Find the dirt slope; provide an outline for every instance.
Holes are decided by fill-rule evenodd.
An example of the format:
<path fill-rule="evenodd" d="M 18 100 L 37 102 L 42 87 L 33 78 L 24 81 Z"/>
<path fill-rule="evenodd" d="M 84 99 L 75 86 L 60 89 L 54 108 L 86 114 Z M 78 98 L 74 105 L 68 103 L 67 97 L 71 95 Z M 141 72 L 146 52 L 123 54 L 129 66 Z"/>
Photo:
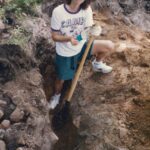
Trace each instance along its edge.
<path fill-rule="evenodd" d="M 150 122 L 149 110 L 150 106 L 150 53 L 149 55 L 150 42 L 149 33 L 145 33 L 134 25 L 129 27 L 124 24 L 123 20 L 116 16 L 115 20 L 109 17 L 109 13 L 104 12 L 102 13 L 97 13 L 94 20 L 101 25 L 103 29 L 103 34 L 98 38 L 103 39 L 109 39 L 116 43 L 121 43 L 121 46 L 105 61 L 114 68 L 113 72 L 106 75 L 92 72 L 91 61 L 87 62 L 82 73 L 76 90 L 72 100 L 72 105 L 73 122 L 77 129 L 74 128 L 71 124 L 66 126 L 61 132 L 56 133 L 60 138 L 59 142 L 55 145 L 55 150 L 64 149 L 68 150 L 72 149 L 87 150 L 95 149 L 94 150 L 150 150 L 150 132 L 149 128 Z M 75 130 L 77 130 L 77 134 L 74 134 Z M 78 137 L 78 141 L 74 139 Z M 70 146 L 74 144 L 74 147 Z"/>

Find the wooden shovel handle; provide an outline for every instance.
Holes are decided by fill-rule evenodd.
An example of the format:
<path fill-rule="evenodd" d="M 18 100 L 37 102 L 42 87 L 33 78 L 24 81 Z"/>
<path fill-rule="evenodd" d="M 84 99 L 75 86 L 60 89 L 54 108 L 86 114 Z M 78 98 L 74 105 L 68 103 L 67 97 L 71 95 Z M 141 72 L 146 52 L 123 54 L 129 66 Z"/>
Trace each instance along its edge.
<path fill-rule="evenodd" d="M 82 70 L 87 56 L 91 46 L 93 42 L 94 38 L 95 37 L 91 36 L 87 44 L 87 46 L 81 61 L 78 68 L 74 78 L 72 82 L 71 87 L 69 91 L 67 101 L 69 101 L 70 102 L 75 89 L 80 75 Z"/>

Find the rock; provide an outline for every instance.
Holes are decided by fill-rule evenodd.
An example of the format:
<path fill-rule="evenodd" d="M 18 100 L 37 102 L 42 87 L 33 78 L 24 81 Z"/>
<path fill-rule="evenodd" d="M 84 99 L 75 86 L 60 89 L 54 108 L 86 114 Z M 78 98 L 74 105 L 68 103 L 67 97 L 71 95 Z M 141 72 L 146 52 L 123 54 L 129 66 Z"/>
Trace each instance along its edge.
<path fill-rule="evenodd" d="M 128 130 L 125 128 L 121 128 L 119 129 L 120 131 L 120 138 L 125 138 L 123 137 L 127 136 Z"/>
<path fill-rule="evenodd" d="M 10 33 L 2 33 L 2 38 L 5 39 L 9 38 L 11 35 Z"/>
<path fill-rule="evenodd" d="M 73 121 L 73 123 L 78 129 L 80 126 L 81 116 L 76 117 Z"/>
<path fill-rule="evenodd" d="M 4 4 L 5 2 L 5 0 L 0 0 L 0 5 Z"/>
<path fill-rule="evenodd" d="M 104 28 L 102 30 L 101 36 L 104 36 L 108 34 L 108 30 Z"/>
<path fill-rule="evenodd" d="M 0 110 L 0 120 L 2 118 L 4 114 L 2 110 Z"/>
<path fill-rule="evenodd" d="M 19 138 L 17 143 L 21 145 L 25 145 L 26 144 L 24 139 L 22 138 L 24 137 L 21 137 Z"/>
<path fill-rule="evenodd" d="M 126 25 L 131 26 L 132 24 L 132 23 L 128 17 L 124 16 L 123 19 L 123 21 Z"/>
<path fill-rule="evenodd" d="M 6 150 L 6 146 L 4 142 L 2 141 L 0 141 L 0 150 Z"/>
<path fill-rule="evenodd" d="M 31 148 L 21 147 L 20 147 L 15 150 L 33 150 Z"/>
<path fill-rule="evenodd" d="M 119 150 L 128 150 L 130 149 L 124 148 L 119 148 Z"/>
<path fill-rule="evenodd" d="M 119 147 L 116 146 L 111 143 L 104 143 L 104 149 L 111 150 L 119 150 Z"/>
<path fill-rule="evenodd" d="M 55 144 L 59 139 L 55 133 L 54 132 L 50 132 L 50 137 L 52 142 Z"/>
<path fill-rule="evenodd" d="M 18 122 L 23 119 L 24 115 L 24 112 L 22 111 L 18 108 L 16 108 L 12 114 L 11 113 L 10 119 L 15 122 Z"/>
<path fill-rule="evenodd" d="M 19 106 L 22 101 L 24 101 L 23 97 L 20 93 L 20 95 L 16 95 L 12 98 L 13 100 L 13 102 L 14 104 Z"/>
<path fill-rule="evenodd" d="M 22 148 L 18 148 L 15 150 L 24 150 Z"/>
<path fill-rule="evenodd" d="M 128 37 L 126 33 L 124 33 L 120 32 L 118 35 L 119 39 L 122 40 L 127 40 Z"/>
<path fill-rule="evenodd" d="M 113 124 L 113 119 L 109 119 L 109 117 L 106 121 L 106 125 L 107 124 L 110 126 L 114 125 Z"/>
<path fill-rule="evenodd" d="M 149 26 L 150 26 L 149 20 L 148 17 L 149 19 L 149 14 L 147 14 L 143 11 L 139 9 L 134 11 L 133 10 L 132 15 L 131 13 L 129 18 L 133 24 L 139 26 L 143 31 L 150 32 L 150 30 Z"/>
<path fill-rule="evenodd" d="M 3 139 L 5 134 L 5 130 L 4 129 L 0 129 L 0 139 Z"/>
<path fill-rule="evenodd" d="M 7 104 L 7 102 L 3 100 L 0 100 L 0 107 L 5 107 Z"/>
<path fill-rule="evenodd" d="M 8 120 L 3 120 L 1 124 L 4 129 L 8 129 L 10 126 L 10 121 Z"/>
<path fill-rule="evenodd" d="M 5 28 L 5 26 L 3 22 L 2 21 L 1 19 L 0 21 L 0 30 L 4 30 Z"/>

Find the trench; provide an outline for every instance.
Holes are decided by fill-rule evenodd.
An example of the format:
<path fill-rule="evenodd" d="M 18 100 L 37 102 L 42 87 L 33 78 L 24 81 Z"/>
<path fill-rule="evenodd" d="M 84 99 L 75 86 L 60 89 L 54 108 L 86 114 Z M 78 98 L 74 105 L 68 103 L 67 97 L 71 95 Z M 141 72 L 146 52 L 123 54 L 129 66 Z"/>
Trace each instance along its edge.
<path fill-rule="evenodd" d="M 129 138 L 126 144 L 128 144 L 126 146 L 131 149 L 137 145 L 136 141 L 143 144 L 143 147 L 147 145 L 149 145 L 150 136 L 150 132 L 149 128 L 150 124 L 150 119 L 149 115 L 150 109 L 150 102 L 149 98 L 148 100 L 137 99 L 139 100 L 134 100 L 132 105 L 134 109 L 122 113 L 126 114 L 127 120 L 126 124 L 128 129 L 130 132 Z M 85 140 L 84 138 L 80 136 L 80 134 L 78 130 L 79 129 L 74 126 L 72 119 L 72 115 L 69 119 L 69 120 L 66 125 L 62 128 L 58 130 L 53 130 L 58 137 L 59 139 L 55 145 L 54 144 L 53 150 L 76 150 L 80 149 L 80 146 L 84 146 L 85 142 Z M 46 67 L 46 71 L 43 75 L 44 81 L 44 90 L 48 101 L 48 98 L 49 100 L 53 92 L 53 88 L 55 76 L 55 72 L 52 65 Z M 67 81 L 64 86 L 63 91 L 64 94 L 66 92 L 68 87 L 69 87 L 70 81 Z M 131 143 L 130 139 L 134 139 L 134 141 L 132 143 L 132 147 L 128 146 L 129 143 Z M 109 148 L 105 148 L 107 149 L 109 150 Z M 120 106 L 121 108 L 121 103 Z M 52 114 L 53 116 L 53 111 Z"/>
<path fill-rule="evenodd" d="M 77 129 L 73 124 L 72 121 L 72 119 L 70 119 L 65 126 L 61 129 L 57 131 L 57 130 L 54 131 L 55 133 L 59 138 L 58 142 L 55 144 L 53 150 L 76 150 L 78 146 L 79 141 L 79 137 Z"/>
<path fill-rule="evenodd" d="M 59 139 L 56 143 L 53 148 L 53 150 L 77 150 L 78 147 L 82 140 L 79 135 L 77 127 L 73 124 L 73 122 L 71 113 L 70 111 L 69 119 L 63 127 L 59 129 L 56 129 L 55 126 L 53 126 L 51 125 L 54 132 L 58 137 Z M 51 67 L 47 65 L 46 69 L 46 73 L 44 74 L 43 75 L 44 81 L 43 85 L 44 89 L 47 99 L 48 100 L 49 100 L 53 92 L 53 88 L 55 77 L 55 72 L 52 65 Z M 64 84 L 64 86 L 62 92 L 62 97 L 60 101 L 61 105 L 62 106 L 63 106 L 63 102 L 62 99 L 64 99 L 65 94 L 68 89 L 68 88 L 70 85 L 71 81 L 66 81 Z M 55 112 L 56 113 L 57 109 L 58 111 L 62 108 L 57 107 L 59 108 L 56 107 L 56 110 L 49 113 L 53 116 Z"/>

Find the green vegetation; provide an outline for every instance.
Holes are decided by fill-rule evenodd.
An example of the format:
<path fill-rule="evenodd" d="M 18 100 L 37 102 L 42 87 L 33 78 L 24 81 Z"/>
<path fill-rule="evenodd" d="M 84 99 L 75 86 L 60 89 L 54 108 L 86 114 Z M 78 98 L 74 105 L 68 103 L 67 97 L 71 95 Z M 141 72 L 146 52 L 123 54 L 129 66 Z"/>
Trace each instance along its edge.
<path fill-rule="evenodd" d="M 3 15 L 4 17 L 5 11 L 5 9 L 0 7 L 0 19 L 1 19 Z"/>
<path fill-rule="evenodd" d="M 23 12 L 27 14 L 34 15 L 34 10 L 33 12 L 32 7 L 35 7 L 33 6 L 42 2 L 42 0 L 12 0 L 8 2 L 3 6 L 3 10 L 4 8 L 6 12 L 13 12 L 19 14 L 17 13 L 21 13 Z"/>
<path fill-rule="evenodd" d="M 30 33 L 28 33 L 23 27 L 19 27 L 11 31 L 11 36 L 13 36 L 9 39 L 8 43 L 11 44 L 19 45 L 23 48 L 27 48 L 26 47 L 30 38 Z"/>
<path fill-rule="evenodd" d="M 31 37 L 31 32 L 30 34 L 27 30 L 26 32 L 26 29 L 21 26 L 16 27 L 15 29 L 11 30 L 10 29 L 11 37 L 7 39 L 2 39 L 0 43 L 3 44 L 12 44 L 19 45 L 23 48 L 21 49 L 26 49 L 28 48 L 28 44 Z"/>
<path fill-rule="evenodd" d="M 3 39 L 1 39 L 0 44 L 12 44 L 19 45 L 24 49 L 28 49 L 28 44 L 30 39 L 32 35 L 32 33 L 31 33 L 21 25 L 22 21 L 23 20 L 27 17 L 36 17 L 37 15 L 37 14 L 34 8 L 42 2 L 42 0 L 6 0 L 3 6 L 0 6 L 0 18 L 4 23 L 7 16 L 13 19 L 14 19 L 15 23 L 16 23 L 14 27 L 8 25 L 6 31 L 7 31 L 6 34 L 10 34 L 9 38 Z"/>

